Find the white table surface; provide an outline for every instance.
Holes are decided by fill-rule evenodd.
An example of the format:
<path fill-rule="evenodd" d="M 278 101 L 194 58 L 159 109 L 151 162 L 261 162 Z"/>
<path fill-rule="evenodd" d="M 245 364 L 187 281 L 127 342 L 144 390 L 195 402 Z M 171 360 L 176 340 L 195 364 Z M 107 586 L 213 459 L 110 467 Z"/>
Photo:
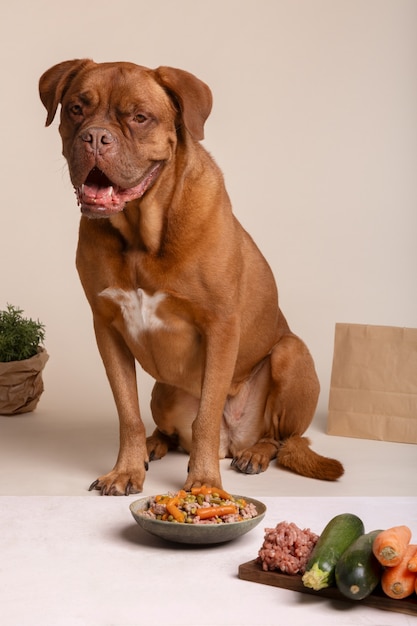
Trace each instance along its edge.
<path fill-rule="evenodd" d="M 237 575 L 239 564 L 255 559 L 263 541 L 264 529 L 284 520 L 294 522 L 302 528 L 309 527 L 319 534 L 330 518 L 339 513 L 354 512 L 362 518 L 367 530 L 406 522 L 417 538 L 417 498 L 315 497 L 260 498 L 268 507 L 265 519 L 255 530 L 233 542 L 204 548 L 169 544 L 144 532 L 135 522 L 129 510 L 129 504 L 138 497 L 100 497 L 90 493 L 89 496 L 6 496 L 0 497 L 0 621 L 3 626 L 135 626 L 144 624 L 194 626 L 204 625 L 321 626 L 378 626 L 415 625 L 417 617 L 369 608 L 357 603 L 337 602 L 242 580 Z"/>

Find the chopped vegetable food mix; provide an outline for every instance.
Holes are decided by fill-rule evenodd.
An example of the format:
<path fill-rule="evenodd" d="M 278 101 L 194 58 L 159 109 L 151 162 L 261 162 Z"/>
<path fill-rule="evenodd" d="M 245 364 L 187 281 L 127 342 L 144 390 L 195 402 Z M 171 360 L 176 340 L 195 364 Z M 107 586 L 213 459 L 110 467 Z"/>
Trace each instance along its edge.
<path fill-rule="evenodd" d="M 141 514 L 152 519 L 177 523 L 198 524 L 217 524 L 237 522 L 256 517 L 258 513 L 255 505 L 240 497 L 235 497 L 218 488 L 203 486 L 187 491 L 181 490 L 176 493 L 163 494 L 154 496 L 149 499 L 148 507 Z"/>

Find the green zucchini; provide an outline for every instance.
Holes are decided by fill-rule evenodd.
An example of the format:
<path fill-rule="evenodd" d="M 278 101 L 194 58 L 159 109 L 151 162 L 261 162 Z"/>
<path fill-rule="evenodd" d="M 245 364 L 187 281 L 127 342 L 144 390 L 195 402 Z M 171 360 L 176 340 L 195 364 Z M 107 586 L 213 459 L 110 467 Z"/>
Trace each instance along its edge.
<path fill-rule="evenodd" d="M 343 553 L 350 545 L 355 540 L 364 533 L 364 525 L 361 519 L 355 515 L 350 513 L 345 513 L 336 516 L 329 521 L 319 538 L 311 554 L 302 578 L 303 585 L 316 591 L 334 585 L 335 581 L 335 570 L 336 564 Z"/>
<path fill-rule="evenodd" d="M 368 533 L 361 536 L 350 545 L 337 562 L 335 572 L 335 576 L 337 587 L 343 595 L 352 600 L 361 600 L 371 594 L 381 579 L 382 567 L 372 552 L 372 546 L 375 538 L 382 530 L 376 530 Z"/>

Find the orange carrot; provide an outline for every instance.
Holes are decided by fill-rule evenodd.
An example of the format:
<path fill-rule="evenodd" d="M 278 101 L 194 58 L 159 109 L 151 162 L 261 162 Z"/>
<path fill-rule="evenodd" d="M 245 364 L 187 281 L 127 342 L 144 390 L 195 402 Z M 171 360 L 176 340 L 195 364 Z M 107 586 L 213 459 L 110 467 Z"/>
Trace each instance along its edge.
<path fill-rule="evenodd" d="M 193 495 L 197 495 L 201 493 L 204 494 L 206 494 L 208 489 L 204 484 L 203 486 L 197 487 L 193 487 L 191 488 L 191 492 Z"/>
<path fill-rule="evenodd" d="M 205 495 L 211 492 L 211 488 L 206 486 L 207 485 L 203 485 L 199 487 L 192 487 L 191 490 L 192 495 L 197 495 L 201 494 Z"/>
<path fill-rule="evenodd" d="M 373 552 L 375 556 L 382 565 L 386 567 L 391 567 L 395 566 L 401 562 L 407 547 L 409 545 L 411 538 L 411 529 L 404 525 L 403 525 L 390 528 L 383 531 L 375 538 L 373 545 Z"/>
<path fill-rule="evenodd" d="M 230 494 L 222 489 L 215 487 L 209 487 L 205 485 L 199 487 L 195 487 L 190 490 L 193 495 L 197 495 L 201 494 L 206 495 L 216 494 L 223 499 L 229 500 L 231 498 Z"/>
<path fill-rule="evenodd" d="M 171 496 L 167 495 L 156 495 L 155 498 L 155 502 L 157 503 L 164 504 L 169 501 Z"/>
<path fill-rule="evenodd" d="M 396 599 L 402 599 L 407 597 L 413 593 L 415 589 L 417 574 L 409 570 L 407 566 L 409 560 L 416 550 L 417 546 L 409 544 L 407 547 L 401 561 L 398 565 L 386 568 L 383 572 L 381 578 L 381 586 L 385 594 L 391 598 Z"/>
<path fill-rule="evenodd" d="M 178 522 L 182 523 L 185 519 L 185 513 L 181 511 L 180 510 L 177 505 L 178 505 L 180 499 L 178 496 L 174 496 L 176 497 L 171 498 L 166 505 L 166 509 L 169 514 Z"/>
<path fill-rule="evenodd" d="M 225 506 L 209 507 L 201 507 L 197 510 L 197 514 L 199 518 L 204 520 L 209 519 L 213 517 L 224 517 L 224 516 L 237 513 L 237 508 L 233 505 L 223 505 Z"/>
<path fill-rule="evenodd" d="M 417 545 L 414 545 L 415 549 L 414 554 L 410 557 L 407 565 L 408 569 L 412 572 L 416 572 L 417 574 Z"/>

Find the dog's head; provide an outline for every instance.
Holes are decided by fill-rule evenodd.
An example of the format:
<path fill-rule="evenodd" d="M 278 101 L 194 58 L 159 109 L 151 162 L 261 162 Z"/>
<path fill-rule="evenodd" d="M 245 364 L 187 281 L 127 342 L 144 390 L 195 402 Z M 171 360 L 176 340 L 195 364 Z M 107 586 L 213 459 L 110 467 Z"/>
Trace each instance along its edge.
<path fill-rule="evenodd" d="M 43 73 L 39 83 L 40 97 L 47 110 L 46 126 L 52 123 L 59 104 L 61 104 L 61 117 L 59 129 L 63 145 L 63 154 L 67 160 L 71 178 L 83 213 L 90 217 L 107 217 L 122 210 L 127 202 L 142 197 L 157 181 L 168 164 L 173 162 L 178 143 L 202 140 L 204 124 L 211 110 L 212 99 L 210 90 L 207 85 L 188 72 L 168 67 L 160 67 L 154 70 L 126 62 L 98 64 L 87 59 L 62 62 Z"/>

